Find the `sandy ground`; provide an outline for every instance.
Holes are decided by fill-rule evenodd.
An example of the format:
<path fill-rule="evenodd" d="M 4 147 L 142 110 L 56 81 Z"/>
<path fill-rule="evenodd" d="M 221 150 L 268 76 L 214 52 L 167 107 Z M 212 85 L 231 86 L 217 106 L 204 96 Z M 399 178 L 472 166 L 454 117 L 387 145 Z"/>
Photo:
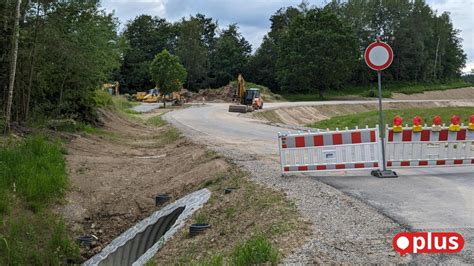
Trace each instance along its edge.
<path fill-rule="evenodd" d="M 108 110 L 102 113 L 105 134 L 85 134 L 69 136 L 71 141 L 67 144 L 67 163 L 71 184 L 71 189 L 66 198 L 67 203 L 60 209 L 74 237 L 91 234 L 98 236 L 98 241 L 94 243 L 91 248 L 82 248 L 81 255 L 85 259 L 97 253 L 114 238 L 140 220 L 148 216 L 157 209 L 154 202 L 154 196 L 161 193 L 168 193 L 175 199 L 194 190 L 206 181 L 219 173 L 226 171 L 229 166 L 225 161 L 208 152 L 203 146 L 194 144 L 184 138 L 170 141 L 167 137 L 172 129 L 169 125 L 159 128 L 147 127 L 140 123 L 133 122 Z"/>
<path fill-rule="evenodd" d="M 302 106 L 276 109 L 253 113 L 253 117 L 262 121 L 293 126 L 302 126 L 337 116 L 364 112 L 373 111 L 378 109 L 378 104 L 374 103 L 351 104 L 346 104 L 311 106 Z M 415 102 L 398 103 L 394 102 L 384 103 L 384 109 L 415 108 L 451 107 L 460 106 L 474 106 L 474 101 L 454 100 L 452 101 Z"/>

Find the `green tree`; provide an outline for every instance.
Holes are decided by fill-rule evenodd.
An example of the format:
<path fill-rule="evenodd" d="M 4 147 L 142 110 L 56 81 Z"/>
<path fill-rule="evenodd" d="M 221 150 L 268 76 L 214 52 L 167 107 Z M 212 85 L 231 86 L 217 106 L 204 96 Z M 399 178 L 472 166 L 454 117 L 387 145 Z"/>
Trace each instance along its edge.
<path fill-rule="evenodd" d="M 278 90 L 278 84 L 276 78 L 276 62 L 278 58 L 277 53 L 277 47 L 273 41 L 273 40 L 265 36 L 261 45 L 256 51 L 254 55 L 250 58 L 248 66 L 245 75 L 247 79 L 255 83 L 263 85 L 269 87 L 271 90 L 276 91 Z"/>
<path fill-rule="evenodd" d="M 133 92 L 146 90 L 154 85 L 149 72 L 150 64 L 156 54 L 164 49 L 173 50 L 175 45 L 173 41 L 176 31 L 175 27 L 164 19 L 147 15 L 140 15 L 126 25 L 123 35 L 128 44 L 128 48 L 124 54 L 124 61 L 120 73 L 121 84 L 124 92 Z"/>
<path fill-rule="evenodd" d="M 196 17 L 192 17 L 188 20 L 183 19 L 179 25 L 179 35 L 176 50 L 176 55 L 180 57 L 181 62 L 186 69 L 188 74 L 186 83 L 186 87 L 191 90 L 197 90 L 205 87 L 209 85 L 208 76 L 210 69 L 210 58 L 211 50 L 215 46 L 214 41 L 214 35 L 216 27 L 211 20 L 206 18 L 202 15 L 198 14 Z"/>
<path fill-rule="evenodd" d="M 110 73 L 119 66 L 120 52 L 117 48 L 117 20 L 111 15 L 105 13 L 95 1 L 28 1 L 21 5 L 20 33 L 18 55 L 18 59 L 12 108 L 12 121 L 20 122 L 40 116 L 45 117 L 69 117 L 82 120 L 95 121 L 95 114 L 94 105 L 91 99 L 95 90 L 108 80 Z M 0 20 L 1 28 L 4 32 L 13 33 L 13 4 L 6 5 L 0 5 L 0 14 L 6 14 L 7 19 Z M 6 46 L 5 41 L 11 46 L 11 40 L 0 38 L 1 48 Z M 4 82 L 4 76 L 0 75 L 0 84 Z M 5 95 L 6 91 L 2 85 L 0 91 Z M 9 57 L 4 57 L 2 52 L 2 62 Z M 32 111 L 32 118 L 27 114 Z"/>
<path fill-rule="evenodd" d="M 212 65 L 212 69 L 211 78 L 213 78 L 213 87 L 219 87 L 227 84 L 232 80 L 240 73 L 244 73 L 248 63 L 252 49 L 249 43 L 238 31 L 238 26 L 232 23 L 227 29 L 223 30 L 216 43 L 216 50 L 211 59 Z"/>
<path fill-rule="evenodd" d="M 267 36 L 265 36 L 262 43 L 250 60 L 245 74 L 248 79 L 259 84 L 265 85 L 274 91 L 279 91 L 279 85 L 277 79 L 277 68 L 276 63 L 278 60 L 278 47 L 279 47 L 284 33 L 293 20 L 302 13 L 302 8 L 306 8 L 306 6 L 301 4 L 300 8 L 291 7 L 279 9 L 270 19 L 271 23 L 271 29 Z"/>
<path fill-rule="evenodd" d="M 185 68 L 180 64 L 178 57 L 171 54 L 165 49 L 160 53 L 156 55 L 150 66 L 150 72 L 152 79 L 163 96 L 180 90 L 184 81 L 186 80 L 187 73 Z M 163 103 L 166 108 L 166 104 L 165 97 L 163 97 Z"/>
<path fill-rule="evenodd" d="M 277 77 L 284 90 L 288 92 L 310 93 L 316 90 L 322 99 L 324 91 L 331 88 L 336 88 L 345 83 L 350 76 L 359 55 L 356 37 L 352 33 L 351 29 L 340 20 L 331 9 L 311 9 L 306 12 L 302 13 L 296 17 L 284 34 L 279 47 L 279 56 L 277 64 Z"/>

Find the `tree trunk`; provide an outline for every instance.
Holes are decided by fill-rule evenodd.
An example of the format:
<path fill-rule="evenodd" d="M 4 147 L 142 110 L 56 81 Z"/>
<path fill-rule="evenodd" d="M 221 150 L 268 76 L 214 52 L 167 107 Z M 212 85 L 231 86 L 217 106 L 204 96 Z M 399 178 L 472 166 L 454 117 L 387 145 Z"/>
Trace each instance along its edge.
<path fill-rule="evenodd" d="M 11 62 L 10 76 L 8 94 L 6 114 L 5 123 L 5 128 L 4 133 L 5 135 L 9 133 L 10 129 L 11 111 L 12 107 L 13 95 L 14 86 L 15 82 L 16 68 L 18 53 L 19 31 L 19 24 L 20 12 L 21 0 L 17 0 L 14 28 L 13 37 L 12 61 Z"/>
<path fill-rule="evenodd" d="M 35 21 L 34 41 L 31 58 L 30 59 L 30 66 L 28 82 L 27 89 L 27 93 L 25 107 L 25 111 L 23 120 L 25 121 L 29 118 L 29 114 L 31 94 L 31 90 L 33 79 L 34 68 L 37 49 L 37 39 L 38 25 L 38 21 L 40 9 L 40 5 L 41 4 L 37 3 L 37 9 Z"/>

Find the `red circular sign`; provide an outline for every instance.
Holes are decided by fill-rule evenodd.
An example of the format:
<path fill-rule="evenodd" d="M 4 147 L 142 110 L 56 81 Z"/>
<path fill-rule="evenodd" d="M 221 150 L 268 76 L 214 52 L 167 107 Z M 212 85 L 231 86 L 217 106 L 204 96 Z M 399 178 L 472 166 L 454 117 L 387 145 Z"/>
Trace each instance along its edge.
<path fill-rule="evenodd" d="M 378 71 L 384 70 L 390 66 L 393 60 L 393 51 L 391 47 L 386 43 L 378 41 L 370 44 L 367 48 L 364 55 L 365 60 L 367 65 L 372 69 Z"/>

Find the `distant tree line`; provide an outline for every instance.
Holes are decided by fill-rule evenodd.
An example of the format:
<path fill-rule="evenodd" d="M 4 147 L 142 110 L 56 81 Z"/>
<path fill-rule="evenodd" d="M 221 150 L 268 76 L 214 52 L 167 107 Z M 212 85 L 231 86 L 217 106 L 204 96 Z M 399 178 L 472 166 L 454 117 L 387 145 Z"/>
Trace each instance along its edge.
<path fill-rule="evenodd" d="M 113 16 L 102 11 L 96 1 L 21 1 L 19 22 L 19 40 L 16 71 L 11 112 L 12 121 L 18 122 L 45 117 L 69 117 L 90 121 L 94 120 L 94 92 L 102 84 L 108 80 L 112 71 L 120 66 L 120 51 L 118 45 L 118 37 L 116 31 L 118 22 Z M 2 96 L 0 100 L 1 106 L 5 108 L 8 96 L 8 87 L 11 72 L 10 66 L 14 58 L 14 48 L 12 40 L 17 5 L 20 1 L 16 0 L 0 1 L 0 92 Z"/>
<path fill-rule="evenodd" d="M 225 85 L 238 74 L 245 71 L 252 51 L 251 46 L 240 34 L 236 25 L 230 25 L 223 30 L 219 30 L 217 23 L 201 14 L 187 18 L 175 23 L 170 23 L 163 19 L 146 15 L 142 15 L 127 23 L 122 37 L 126 46 L 123 64 L 115 76 L 123 85 L 124 90 L 132 92 L 150 89 L 153 84 L 149 71 L 149 67 L 155 55 L 165 49 L 180 58 L 181 63 L 186 69 L 188 74 L 185 87 L 191 90 L 197 90 L 203 88 L 215 88 Z"/>
<path fill-rule="evenodd" d="M 393 47 L 395 56 L 392 66 L 383 73 L 385 82 L 444 82 L 460 78 L 460 72 L 466 61 L 466 56 L 461 47 L 460 33 L 453 26 L 448 13 L 437 14 L 423 0 L 361 0 L 333 1 L 320 8 L 310 6 L 304 2 L 298 6 L 282 8 L 270 17 L 271 28 L 258 49 L 252 55 L 252 47 L 239 31 L 238 25 L 234 24 L 221 28 L 215 20 L 200 14 L 184 18 L 174 23 L 169 22 L 162 18 L 141 15 L 126 23 L 122 34 L 117 34 L 118 22 L 112 15 L 104 12 L 97 1 L 30 0 L 21 2 L 18 20 L 19 26 L 18 50 L 14 49 L 17 0 L 0 1 L 0 85 L 2 113 L 5 114 L 15 50 L 18 52 L 11 112 L 13 121 L 25 121 L 32 118 L 32 114 L 50 117 L 71 117 L 90 121 L 94 119 L 94 91 L 107 81 L 119 81 L 123 92 L 143 91 L 155 87 L 156 83 L 150 72 L 154 58 L 164 50 L 177 57 L 186 70 L 185 88 L 195 91 L 204 88 L 217 88 L 227 84 L 242 72 L 247 80 L 267 86 L 276 92 L 289 93 L 318 93 L 322 96 L 327 90 L 339 90 L 348 85 L 362 85 L 372 83 L 377 75 L 365 65 L 362 57 L 365 47 L 379 36 Z"/>
<path fill-rule="evenodd" d="M 124 58 L 124 63 L 116 76 L 129 91 L 145 90 L 153 85 L 147 69 L 155 54 L 165 49 L 178 56 L 188 73 L 185 87 L 192 90 L 204 88 L 215 88 L 226 84 L 239 73 L 243 73 L 248 80 L 270 87 L 274 91 L 288 93 L 308 93 L 317 92 L 322 96 L 325 91 L 331 89 L 337 90 L 347 85 L 363 85 L 372 82 L 377 75 L 365 65 L 362 57 L 365 47 L 379 36 L 393 47 L 395 55 L 393 64 L 384 74 L 386 82 L 444 82 L 459 78 L 467 57 L 462 49 L 458 30 L 454 29 L 448 13 L 437 14 L 424 1 L 396 0 L 351 0 L 347 1 L 333 1 L 321 8 L 311 7 L 305 2 L 296 7 L 281 8 L 270 18 L 271 24 L 270 32 L 264 37 L 263 42 L 252 56 L 250 44 L 239 33 L 237 25 L 231 25 L 221 31 L 213 19 L 200 14 L 183 19 L 176 23 L 169 23 L 160 18 L 142 15 L 127 23 L 123 37 L 127 47 Z"/>
<path fill-rule="evenodd" d="M 251 80 L 268 86 L 274 90 L 290 93 L 294 92 L 307 93 L 317 90 L 321 92 L 327 89 L 338 89 L 345 85 L 352 84 L 361 85 L 370 83 L 377 75 L 366 66 L 362 56 L 365 48 L 379 36 L 392 46 L 395 56 L 392 66 L 384 72 L 384 80 L 388 82 L 444 82 L 459 78 L 467 57 L 462 49 L 458 30 L 454 29 L 448 13 L 437 14 L 422 0 L 413 1 L 407 0 L 350 0 L 348 1 L 333 1 L 322 8 L 310 8 L 304 3 L 297 7 L 281 8 L 271 18 L 271 30 L 265 37 L 261 46 L 250 60 L 248 73 Z"/>

